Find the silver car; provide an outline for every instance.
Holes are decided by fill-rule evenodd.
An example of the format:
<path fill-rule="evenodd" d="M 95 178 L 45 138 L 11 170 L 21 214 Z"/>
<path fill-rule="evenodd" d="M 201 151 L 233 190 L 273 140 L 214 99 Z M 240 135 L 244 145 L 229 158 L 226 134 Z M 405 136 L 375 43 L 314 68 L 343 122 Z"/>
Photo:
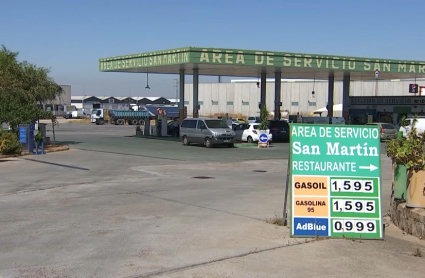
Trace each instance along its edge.
<path fill-rule="evenodd" d="M 387 123 L 384 123 L 375 122 L 371 123 L 367 123 L 366 125 L 376 125 L 380 127 L 380 131 L 381 141 L 395 139 L 397 138 L 397 130 L 395 126 L 391 124 Z"/>
<path fill-rule="evenodd" d="M 212 147 L 214 145 L 226 145 L 229 147 L 233 147 L 236 140 L 236 135 L 234 131 L 223 121 L 219 119 L 209 118 L 188 118 L 182 121 L 180 128 L 180 138 L 184 145 L 190 145 L 191 143 L 202 144 L 208 148 Z"/>
<path fill-rule="evenodd" d="M 260 121 L 260 117 L 256 116 L 250 116 L 252 117 L 248 117 L 248 123 L 259 123 Z"/>

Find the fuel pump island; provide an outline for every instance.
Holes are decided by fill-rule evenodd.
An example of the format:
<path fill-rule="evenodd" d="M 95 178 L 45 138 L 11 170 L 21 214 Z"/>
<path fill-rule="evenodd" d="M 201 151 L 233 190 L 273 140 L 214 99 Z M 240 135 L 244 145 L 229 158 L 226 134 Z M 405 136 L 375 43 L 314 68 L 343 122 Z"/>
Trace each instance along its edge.
<path fill-rule="evenodd" d="M 379 239 L 383 239 L 381 203 L 380 156 L 380 138 L 378 126 L 349 126 L 306 124 L 291 124 L 290 130 L 291 140 L 290 156 L 291 190 L 291 237 L 310 237 L 317 236 L 321 237 Z"/>

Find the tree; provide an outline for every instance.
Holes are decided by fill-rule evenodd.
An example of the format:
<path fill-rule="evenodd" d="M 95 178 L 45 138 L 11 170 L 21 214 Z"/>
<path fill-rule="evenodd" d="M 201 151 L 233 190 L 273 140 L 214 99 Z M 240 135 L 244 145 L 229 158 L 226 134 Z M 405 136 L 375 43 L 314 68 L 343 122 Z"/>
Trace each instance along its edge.
<path fill-rule="evenodd" d="M 59 121 L 58 123 L 56 116 L 51 113 L 50 114 L 50 118 L 52 126 L 53 140 L 53 146 L 57 145 L 56 144 L 55 130 L 55 126 L 59 125 Z"/>
<path fill-rule="evenodd" d="M 260 112 L 260 119 L 259 130 L 267 130 L 269 127 L 269 122 L 268 118 L 269 116 L 269 112 L 265 104 L 263 104 L 261 109 Z"/>
<path fill-rule="evenodd" d="M 16 132 L 19 124 L 24 123 L 33 123 L 40 118 L 50 117 L 47 112 L 42 109 L 39 105 L 49 100 L 53 100 L 62 93 L 62 89 L 52 78 L 48 76 L 49 70 L 45 68 L 38 67 L 25 61 L 21 62 L 17 61 L 18 52 L 11 52 L 3 45 L 0 50 L 0 123 L 4 122 L 9 123 L 12 130 Z"/>

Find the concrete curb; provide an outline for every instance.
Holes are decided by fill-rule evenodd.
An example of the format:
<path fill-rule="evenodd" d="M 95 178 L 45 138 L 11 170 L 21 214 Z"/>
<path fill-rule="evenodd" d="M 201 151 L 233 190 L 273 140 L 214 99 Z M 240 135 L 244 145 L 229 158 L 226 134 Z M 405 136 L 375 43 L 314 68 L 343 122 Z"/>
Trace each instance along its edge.
<path fill-rule="evenodd" d="M 0 159 L 13 158 L 22 157 L 20 156 L 36 155 L 33 153 L 20 153 L 22 154 L 4 155 L 0 155 Z M 50 153 L 58 152 L 62 151 L 66 151 L 70 149 L 69 147 L 61 146 L 62 147 L 57 147 L 54 149 L 53 150 L 45 149 L 45 154 Z"/>
<path fill-rule="evenodd" d="M 234 146 L 240 148 L 238 147 L 245 148 L 254 147 L 258 147 L 258 144 L 254 143 L 250 144 L 251 143 L 235 143 Z"/>
<path fill-rule="evenodd" d="M 150 136 L 138 135 L 134 135 L 130 137 L 132 137 L 146 139 L 160 140 L 167 141 L 172 141 L 179 142 L 180 140 L 179 138 L 173 137 L 164 137 Z"/>

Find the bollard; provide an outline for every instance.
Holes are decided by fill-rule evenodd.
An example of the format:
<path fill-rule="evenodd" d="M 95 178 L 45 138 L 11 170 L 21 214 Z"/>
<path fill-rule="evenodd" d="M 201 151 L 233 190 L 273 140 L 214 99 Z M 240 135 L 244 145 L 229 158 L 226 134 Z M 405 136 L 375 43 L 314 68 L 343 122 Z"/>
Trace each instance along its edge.
<path fill-rule="evenodd" d="M 41 154 L 45 155 L 43 154 L 45 154 L 44 151 L 44 142 L 41 142 Z"/>

